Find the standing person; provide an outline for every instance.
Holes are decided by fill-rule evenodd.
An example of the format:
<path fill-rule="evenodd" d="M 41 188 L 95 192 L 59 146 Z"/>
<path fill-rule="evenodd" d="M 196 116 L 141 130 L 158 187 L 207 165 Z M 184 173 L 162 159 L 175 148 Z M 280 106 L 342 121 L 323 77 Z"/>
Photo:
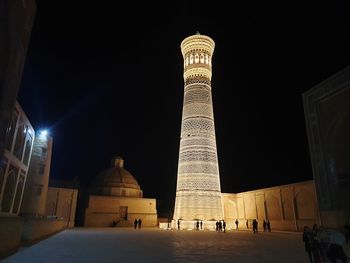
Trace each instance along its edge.
<path fill-rule="evenodd" d="M 249 229 L 249 223 L 247 219 L 246 224 L 247 229 Z"/>
<path fill-rule="evenodd" d="M 238 230 L 238 227 L 239 223 L 237 219 L 235 220 L 236 230 Z"/>
<path fill-rule="evenodd" d="M 199 230 L 199 221 L 197 219 L 196 226 L 196 230 Z"/>
<path fill-rule="evenodd" d="M 263 220 L 263 230 L 266 231 L 267 231 L 267 224 L 265 220 Z"/>
<path fill-rule="evenodd" d="M 350 226 L 349 222 L 346 222 L 344 226 L 345 232 L 346 243 L 349 244 L 350 242 Z"/>
<path fill-rule="evenodd" d="M 270 222 L 268 218 L 267 220 L 266 227 L 267 227 L 267 231 L 271 232 Z"/>
<path fill-rule="evenodd" d="M 310 262 L 313 263 L 312 251 L 311 238 L 311 233 L 308 227 L 306 226 L 304 226 L 303 234 L 302 239 L 305 245 L 305 250 L 307 253 L 309 257 Z"/>
<path fill-rule="evenodd" d="M 141 226 L 142 222 L 141 218 L 139 219 L 138 220 L 138 228 L 141 229 Z"/>
<path fill-rule="evenodd" d="M 136 229 L 138 224 L 138 220 L 136 218 L 134 221 L 134 229 Z"/>
<path fill-rule="evenodd" d="M 216 231 L 219 231 L 219 222 L 217 220 L 216 225 Z"/>
<path fill-rule="evenodd" d="M 256 219 L 254 219 L 252 224 L 253 226 L 253 233 L 256 234 L 258 233 L 258 223 Z"/>
<path fill-rule="evenodd" d="M 319 262 L 320 260 L 320 246 L 318 238 L 318 228 L 317 224 L 314 224 L 312 229 L 310 237 L 312 237 L 311 238 L 310 242 L 313 255 L 315 262 Z"/>
<path fill-rule="evenodd" d="M 203 224 L 201 220 L 200 222 L 200 228 L 202 231 L 202 224 Z"/>
<path fill-rule="evenodd" d="M 180 229 L 180 220 L 179 218 L 177 222 L 178 228 L 179 231 Z"/>
<path fill-rule="evenodd" d="M 226 231 L 226 224 L 224 220 L 223 221 L 223 226 L 224 234 Z"/>

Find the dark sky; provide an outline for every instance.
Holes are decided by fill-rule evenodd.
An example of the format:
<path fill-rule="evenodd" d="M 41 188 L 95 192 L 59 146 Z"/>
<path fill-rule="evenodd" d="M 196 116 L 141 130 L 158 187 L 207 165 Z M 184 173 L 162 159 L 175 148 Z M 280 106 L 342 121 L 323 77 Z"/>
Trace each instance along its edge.
<path fill-rule="evenodd" d="M 112 156 L 119 155 L 125 157 L 125 167 L 135 176 L 144 192 L 144 197 L 153 197 L 171 203 L 175 197 L 178 155 L 183 96 L 182 59 L 180 44 L 183 39 L 197 31 L 213 38 L 216 44 L 213 60 L 212 91 L 222 192 L 238 192 L 312 179 L 312 175 L 301 94 L 350 64 L 350 1 L 230 1 L 218 2 L 163 1 L 162 5 L 153 1 L 54 1 L 38 0 L 36 17 L 25 65 L 19 99 L 35 129 L 48 127 L 54 140 L 51 178 L 69 179 L 78 176 L 83 184 L 109 166 Z"/>

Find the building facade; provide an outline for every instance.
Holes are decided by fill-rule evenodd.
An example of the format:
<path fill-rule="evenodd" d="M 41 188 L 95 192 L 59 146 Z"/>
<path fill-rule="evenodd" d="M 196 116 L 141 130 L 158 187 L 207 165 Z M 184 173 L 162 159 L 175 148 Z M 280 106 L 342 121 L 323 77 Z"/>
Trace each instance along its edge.
<path fill-rule="evenodd" d="M 311 161 L 318 200 L 322 225 L 329 227 L 343 227 L 346 222 L 350 222 L 350 119 L 350 65 L 324 81 L 320 83 L 303 94 L 303 99 L 305 116 Z"/>
<path fill-rule="evenodd" d="M 135 219 L 141 219 L 143 226 L 157 226 L 157 220 L 156 199 L 150 198 L 143 198 L 143 193 L 139 185 L 133 175 L 124 168 L 124 160 L 120 157 L 112 158 L 111 167 L 99 174 L 91 183 L 88 192 L 85 211 L 84 226 L 91 227 L 108 227 L 114 225 L 120 227 L 133 226 Z"/>
<path fill-rule="evenodd" d="M 320 219 L 314 182 L 313 180 L 303 182 L 267 188 L 244 192 L 235 194 L 227 193 L 222 193 L 222 200 L 224 207 L 224 218 L 229 229 L 236 229 L 235 221 L 238 220 L 239 224 L 239 229 L 252 229 L 252 222 L 255 218 L 258 222 L 258 227 L 263 229 L 263 222 L 269 220 L 272 229 L 277 230 L 298 231 L 302 231 L 304 226 L 311 226 L 314 224 L 320 224 Z"/>
<path fill-rule="evenodd" d="M 41 216 L 45 215 L 46 201 L 50 171 L 52 151 L 52 137 L 47 134 L 46 131 L 41 131 L 35 138 L 31 158 L 29 170 L 24 193 L 24 199 L 21 208 L 21 215 Z"/>
<path fill-rule="evenodd" d="M 35 133 L 33 128 L 24 112 L 18 102 L 13 112 L 10 125 L 7 130 L 5 141 L 5 148 L 3 157 L 0 164 L 0 212 L 17 215 L 20 211 L 21 204 L 25 185 L 29 168 Z"/>
<path fill-rule="evenodd" d="M 36 11 L 36 5 L 35 0 L 25 0 L 21 1 L 5 0 L 0 0 L 0 162 L 6 148 L 4 138 L 6 137 L 10 126 L 13 125 L 13 112 L 16 107 L 15 106 L 20 85 L 26 55 Z"/>
<path fill-rule="evenodd" d="M 195 220 L 202 220 L 205 227 L 210 226 L 215 227 L 215 221 L 223 218 L 218 160 L 217 153 L 213 110 L 211 88 L 212 66 L 212 60 L 215 44 L 211 38 L 198 33 L 184 39 L 181 44 L 181 49 L 184 61 L 184 95 L 181 130 L 176 193 L 175 205 L 173 219 L 173 224 L 180 222 L 183 227 L 192 227 Z"/>

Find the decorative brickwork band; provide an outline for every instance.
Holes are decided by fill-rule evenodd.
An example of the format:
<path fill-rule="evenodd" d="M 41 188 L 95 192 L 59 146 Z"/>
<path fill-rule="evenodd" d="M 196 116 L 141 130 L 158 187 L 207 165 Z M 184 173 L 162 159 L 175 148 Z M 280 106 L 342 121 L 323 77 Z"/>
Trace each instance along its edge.
<path fill-rule="evenodd" d="M 181 49 L 184 61 L 184 95 L 182 119 L 181 133 L 177 180 L 177 187 L 174 214 L 173 218 L 174 222 L 183 221 L 191 222 L 196 220 L 209 221 L 223 220 L 223 211 L 221 201 L 221 194 L 218 161 L 216 143 L 214 119 L 211 90 L 212 65 L 211 61 L 214 50 L 215 44 L 213 40 L 207 36 L 197 34 L 184 39 L 181 44 Z"/>

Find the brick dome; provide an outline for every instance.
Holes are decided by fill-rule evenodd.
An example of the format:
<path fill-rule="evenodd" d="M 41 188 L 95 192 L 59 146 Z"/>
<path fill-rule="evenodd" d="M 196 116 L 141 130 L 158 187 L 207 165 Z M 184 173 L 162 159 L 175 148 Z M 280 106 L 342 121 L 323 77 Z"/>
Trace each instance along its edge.
<path fill-rule="evenodd" d="M 126 197 L 142 197 L 143 193 L 137 181 L 131 173 L 124 168 L 124 160 L 120 157 L 114 157 L 111 162 L 112 166 L 102 172 L 94 179 L 90 185 L 90 191 L 92 194 L 99 195 L 119 196 Z"/>

